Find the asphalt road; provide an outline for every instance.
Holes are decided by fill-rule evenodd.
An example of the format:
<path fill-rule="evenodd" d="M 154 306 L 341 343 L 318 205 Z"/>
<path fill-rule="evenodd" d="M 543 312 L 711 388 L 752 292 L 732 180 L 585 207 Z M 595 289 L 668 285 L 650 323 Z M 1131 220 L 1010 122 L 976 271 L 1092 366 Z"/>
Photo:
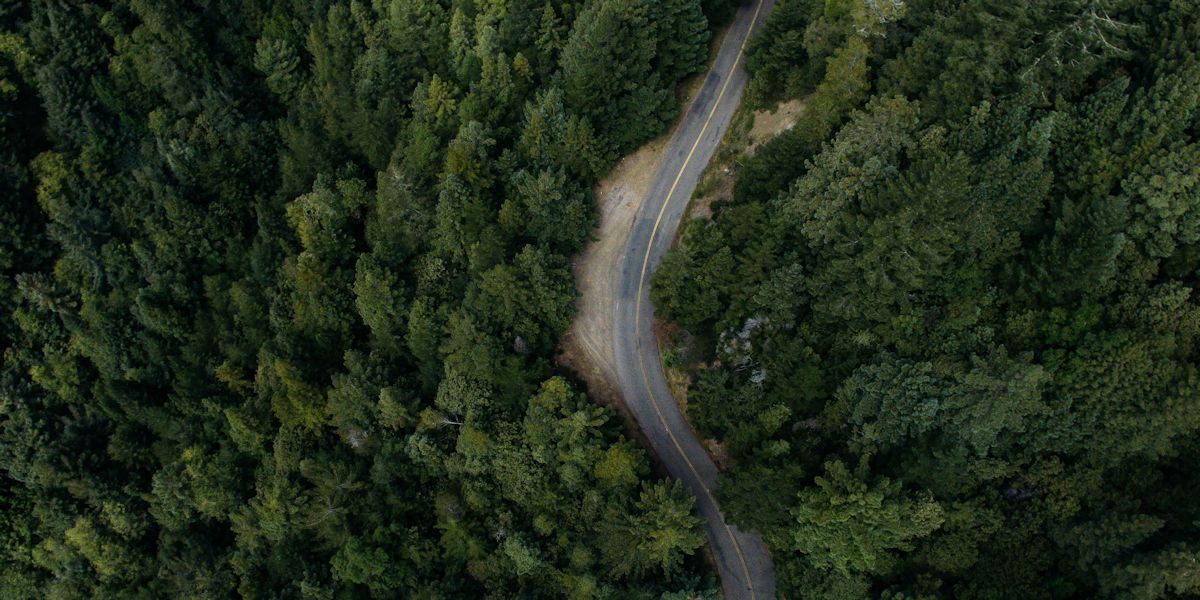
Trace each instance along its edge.
<path fill-rule="evenodd" d="M 727 130 L 748 79 L 743 67 L 745 40 L 760 26 L 776 0 L 756 0 L 739 10 L 698 95 L 671 138 L 663 162 L 634 221 L 617 271 L 619 281 L 614 308 L 614 351 L 619 389 L 661 463 L 694 494 L 717 565 L 726 599 L 766 600 L 774 597 L 774 570 L 766 547 L 756 532 L 743 532 L 726 522 L 714 496 L 717 468 L 692 433 L 671 396 L 651 329 L 654 311 L 648 298 L 650 275 L 672 243 L 688 201 L 702 173 Z"/>

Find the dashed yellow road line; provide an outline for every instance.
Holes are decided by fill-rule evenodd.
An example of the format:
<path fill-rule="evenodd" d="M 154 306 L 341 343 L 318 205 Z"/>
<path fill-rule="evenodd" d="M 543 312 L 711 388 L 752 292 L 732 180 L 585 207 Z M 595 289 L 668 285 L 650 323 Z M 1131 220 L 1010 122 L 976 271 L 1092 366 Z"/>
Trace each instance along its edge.
<path fill-rule="evenodd" d="M 635 304 L 635 337 L 640 343 L 640 310 L 648 265 L 654 242 L 666 209 L 670 202 L 689 164 L 716 114 L 734 73 L 739 65 L 748 42 L 755 28 L 764 0 L 758 0 L 753 16 L 730 70 L 706 120 L 675 178 L 658 214 L 650 235 L 640 274 Z M 647 393 L 658 419 L 682 458 L 698 481 L 703 492 L 713 506 L 717 506 L 716 500 L 695 467 L 682 448 L 678 440 L 666 422 L 657 400 L 649 382 L 648 374 L 643 356 L 639 350 L 638 360 Z M 722 516 L 721 523 L 736 552 L 746 585 L 752 600 L 756 598 L 754 587 L 743 552 L 738 541 Z"/>

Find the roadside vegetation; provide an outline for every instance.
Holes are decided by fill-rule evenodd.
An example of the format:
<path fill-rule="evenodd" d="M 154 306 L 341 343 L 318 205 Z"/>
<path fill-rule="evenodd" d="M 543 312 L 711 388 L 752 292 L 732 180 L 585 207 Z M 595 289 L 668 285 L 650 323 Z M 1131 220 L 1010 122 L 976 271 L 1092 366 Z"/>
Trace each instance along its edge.
<path fill-rule="evenodd" d="M 622 435 L 611 412 L 588 401 L 550 362 L 577 298 L 568 264 L 595 223 L 591 186 L 617 158 L 662 131 L 675 114 L 677 82 L 702 70 L 712 27 L 733 14 L 730 0 L 342 0 L 88 1 L 0 2 L 0 179 L 4 204 L 0 222 L 0 589 L 4 598 L 694 598 L 716 585 L 697 553 L 704 536 L 680 486 L 653 478 L 646 454 Z"/>
<path fill-rule="evenodd" d="M 652 295 L 657 311 L 702 343 L 687 398 L 690 420 L 704 436 L 719 440 L 729 462 L 717 492 L 733 523 L 761 531 L 772 551 L 780 591 L 792 598 L 1101 598 L 1168 599 L 1200 595 L 1200 470 L 1200 297 L 1200 4 L 1177 1 L 1073 0 L 1021 3 L 986 0 L 782 0 L 746 58 L 753 80 L 749 97 L 762 106 L 803 96 L 808 104 L 795 126 L 745 160 L 730 200 L 713 204 L 713 220 L 693 219 L 654 277 Z"/>

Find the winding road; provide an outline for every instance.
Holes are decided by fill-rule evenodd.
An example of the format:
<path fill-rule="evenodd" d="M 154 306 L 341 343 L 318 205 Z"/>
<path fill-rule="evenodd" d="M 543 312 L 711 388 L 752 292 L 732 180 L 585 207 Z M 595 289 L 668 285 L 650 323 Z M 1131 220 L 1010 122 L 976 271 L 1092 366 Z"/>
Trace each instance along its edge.
<path fill-rule="evenodd" d="M 695 495 L 727 599 L 767 600 L 774 597 L 774 573 L 768 550 L 756 532 L 743 532 L 726 522 L 714 495 L 718 470 L 683 418 L 670 393 L 652 330 L 653 310 L 648 297 L 650 275 L 672 243 L 688 201 L 702 173 L 728 128 L 748 79 L 742 64 L 746 42 L 773 7 L 775 0 L 756 0 L 740 9 L 695 100 L 670 139 L 663 161 L 636 216 L 617 269 L 613 303 L 613 348 L 618 386 L 625 402 L 664 467 Z"/>

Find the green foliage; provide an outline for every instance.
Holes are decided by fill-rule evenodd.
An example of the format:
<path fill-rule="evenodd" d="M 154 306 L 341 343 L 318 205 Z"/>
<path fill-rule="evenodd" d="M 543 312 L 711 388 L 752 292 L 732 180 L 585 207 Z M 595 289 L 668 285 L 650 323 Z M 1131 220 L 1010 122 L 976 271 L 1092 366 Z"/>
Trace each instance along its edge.
<path fill-rule="evenodd" d="M 885 478 L 873 486 L 861 481 L 861 475 L 852 474 L 841 462 L 832 462 L 825 465 L 825 475 L 816 477 L 813 486 L 800 492 L 798 506 L 791 512 L 798 525 L 792 530 L 792 549 L 801 553 L 815 568 L 836 570 L 842 573 L 885 573 L 890 570 L 894 559 L 890 551 L 912 549 L 912 540 L 927 536 L 939 527 L 943 519 L 942 508 L 930 498 L 909 499 L 900 496 L 900 485 Z"/>
<path fill-rule="evenodd" d="M 690 512 L 692 500 L 683 490 L 677 481 L 644 486 L 633 507 L 634 513 L 619 520 L 615 525 L 616 531 L 624 531 L 637 536 L 639 540 L 634 546 L 621 546 L 616 543 L 619 538 L 613 537 L 606 538 L 602 547 L 604 561 L 613 573 L 624 573 L 631 572 L 641 574 L 656 571 L 666 575 L 678 570 L 685 555 L 692 555 L 704 542 L 704 537 L 699 528 L 700 520 Z"/>
<path fill-rule="evenodd" d="M 685 493 L 652 480 L 646 453 L 623 437 L 611 413 L 588 402 L 551 367 L 555 347 L 570 321 L 576 294 L 569 266 L 595 222 L 590 189 L 620 150 L 642 143 L 673 116 L 672 89 L 703 65 L 709 33 L 699 2 L 429 1 L 222 0 L 204 5 L 131 0 L 71 3 L 39 0 L 0 7 L 0 198 L 0 350 L 0 596 L 18 598 L 649 598 L 697 589 L 706 569 L 694 553 L 704 539 Z M 625 87 L 578 92 L 594 73 L 647 76 L 648 92 L 626 94 Z M 604 57 L 578 46 L 610 37 L 621 44 Z M 594 119 L 608 113 L 629 115 L 619 124 Z"/>
<path fill-rule="evenodd" d="M 779 589 L 783 594 L 821 598 L 1179 598 L 1194 595 L 1198 513 L 1191 471 L 1200 430 L 1197 355 L 1196 149 L 1200 14 L 1187 2 L 1059 1 L 1021 4 L 986 0 L 882 2 L 782 2 L 748 52 L 752 103 L 806 95 L 806 111 L 792 130 L 759 147 L 739 171 L 733 201 L 717 204 L 712 222 L 691 222 L 651 282 L 656 309 L 705 345 L 694 364 L 687 411 L 701 435 L 719 440 L 731 463 L 718 482 L 722 504 L 739 525 L 759 528 L 772 550 Z"/>
<path fill-rule="evenodd" d="M 787 132 L 768 143 L 745 169 L 745 175 L 740 178 L 734 193 L 739 199 L 770 196 L 781 191 L 807 168 L 805 161 L 817 153 L 826 139 L 841 123 L 851 108 L 857 106 L 867 98 L 870 87 L 869 74 L 871 50 L 866 41 L 857 36 L 852 36 L 826 60 L 825 76 L 812 95 L 809 105 L 799 121 Z"/>
<path fill-rule="evenodd" d="M 665 0 L 660 2 L 615 0 L 597 0 L 586 5 L 576 21 L 562 51 L 561 68 L 565 105 L 596 127 L 610 158 L 632 151 L 638 141 L 661 132 L 675 109 L 675 100 L 672 87 L 680 78 L 698 71 L 706 54 L 708 37 L 699 3 L 692 0 Z"/>
<path fill-rule="evenodd" d="M 551 248 L 565 255 L 569 255 L 582 249 L 585 235 L 591 230 L 593 222 L 590 207 L 590 194 L 575 183 L 569 180 L 563 170 L 557 172 L 543 171 L 535 176 L 526 171 L 520 171 L 513 176 L 513 196 L 506 200 L 499 213 L 500 224 L 511 237 L 526 237 L 540 246 Z"/>

